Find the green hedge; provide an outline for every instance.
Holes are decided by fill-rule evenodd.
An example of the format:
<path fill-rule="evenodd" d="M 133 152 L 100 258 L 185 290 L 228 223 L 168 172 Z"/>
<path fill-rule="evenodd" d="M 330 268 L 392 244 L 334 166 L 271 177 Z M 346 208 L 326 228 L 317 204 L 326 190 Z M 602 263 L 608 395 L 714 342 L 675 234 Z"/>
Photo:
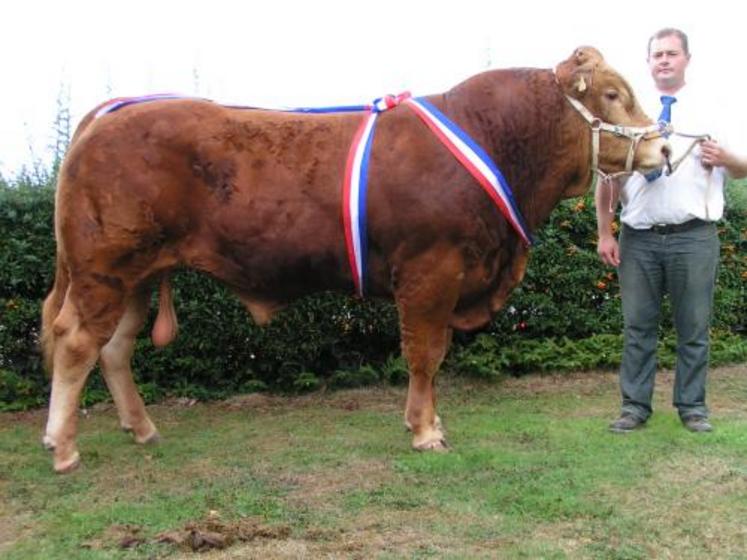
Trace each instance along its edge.
<path fill-rule="evenodd" d="M 403 381 L 407 371 L 400 357 L 396 312 L 391 304 L 379 301 L 362 301 L 336 294 L 321 294 L 295 303 L 264 329 L 255 326 L 235 297 L 211 279 L 191 271 L 176 274 L 174 288 L 180 335 L 167 349 L 154 349 L 148 338 L 149 328 L 144 330 L 138 344 L 134 365 L 138 381 L 148 401 L 166 394 L 212 397 L 259 389 L 298 391 L 325 386 L 353 386 L 377 380 Z M 457 334 L 445 368 L 453 371 L 482 376 L 529 371 L 613 367 L 619 363 L 621 316 L 617 279 L 613 270 L 602 266 L 596 254 L 594 212 L 589 196 L 563 202 L 538 235 L 538 246 L 533 249 L 525 279 L 493 322 L 479 333 Z M 26 181 L 8 184 L 0 180 L 0 409 L 19 409 L 44 403 L 49 388 L 37 352 L 40 305 L 52 283 L 54 270 L 53 191 L 50 186 Z M 714 362 L 747 360 L 747 198 L 744 184 L 731 184 L 728 193 L 730 208 L 721 226 L 722 256 L 714 319 Z M 86 403 L 105 397 L 105 390 L 99 375 L 94 375 L 83 398 Z M 662 325 L 663 364 L 667 364 L 666 346 L 671 344 L 671 326 Z"/>

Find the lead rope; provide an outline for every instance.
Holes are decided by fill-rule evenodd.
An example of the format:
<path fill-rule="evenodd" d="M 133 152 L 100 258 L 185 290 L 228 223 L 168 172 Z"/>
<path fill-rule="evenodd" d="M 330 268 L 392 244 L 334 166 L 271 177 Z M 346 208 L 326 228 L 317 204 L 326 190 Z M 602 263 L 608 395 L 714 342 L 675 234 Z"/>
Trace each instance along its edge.
<path fill-rule="evenodd" d="M 692 138 L 693 140 L 689 147 L 681 157 L 679 158 L 669 167 L 667 175 L 674 173 L 679 166 L 695 147 L 697 145 L 703 141 L 712 139 L 709 134 L 696 134 L 674 133 L 678 136 L 686 138 Z M 706 221 L 710 221 L 709 202 L 710 196 L 713 186 L 713 168 L 708 169 L 708 177 L 704 204 Z"/>
<path fill-rule="evenodd" d="M 676 132 L 672 132 L 673 135 L 694 139 L 687 150 L 674 162 L 667 162 L 666 176 L 671 176 L 685 159 L 700 142 L 711 139 L 710 134 L 688 134 Z M 612 180 L 629 173 L 623 172 L 613 174 L 607 174 L 599 173 L 602 180 L 602 185 L 610 189 L 609 211 L 614 213 L 616 206 L 619 193 L 617 187 L 619 182 Z M 709 209 L 708 202 L 713 185 L 713 173 L 711 168 L 708 172 L 708 183 L 705 195 L 705 204 L 706 220 L 709 220 Z M 631 144 L 631 150 L 628 157 L 636 149 Z M 636 146 L 640 140 L 640 136 L 635 142 Z"/>

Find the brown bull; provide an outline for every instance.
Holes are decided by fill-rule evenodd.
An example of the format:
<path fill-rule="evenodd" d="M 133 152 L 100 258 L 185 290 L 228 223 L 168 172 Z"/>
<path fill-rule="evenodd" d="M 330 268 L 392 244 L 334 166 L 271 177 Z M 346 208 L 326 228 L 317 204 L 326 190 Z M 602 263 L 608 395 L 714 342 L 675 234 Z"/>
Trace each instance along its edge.
<path fill-rule="evenodd" d="M 200 100 L 169 100 L 130 106 L 98 118 L 88 115 L 79 126 L 60 175 L 56 204 L 57 271 L 54 287 L 45 302 L 43 314 L 43 347 L 53 376 L 50 408 L 44 443 L 54 451 L 54 469 L 63 473 L 80 463 L 75 441 L 80 392 L 92 367 L 99 361 L 123 425 L 141 444 L 159 437 L 133 382 L 130 363 L 135 337 L 143 326 L 153 282 L 162 281 L 160 312 L 152 335 L 156 344 L 169 343 L 176 329 L 167 274 L 176 267 L 192 267 L 218 278 L 236 293 L 259 324 L 293 299 L 320 290 L 353 291 L 341 219 L 341 187 L 347 152 L 362 115 L 354 113 L 311 115 L 233 109 Z M 399 107 L 379 117 L 369 172 L 368 205 L 368 291 L 373 296 L 393 297 L 399 311 L 402 348 L 411 372 L 404 420 L 413 433 L 413 447 L 422 450 L 445 448 L 444 436 L 435 408 L 434 377 L 447 350 L 452 328 L 474 328 L 486 323 L 524 275 L 527 247 L 470 175 L 408 108 Z M 590 126 L 564 95 L 579 99 L 592 114 L 607 122 L 629 126 L 650 125 L 628 85 L 593 48 L 584 47 L 553 70 L 519 69 L 490 71 L 471 78 L 447 92 L 426 98 L 484 147 L 512 187 L 517 204 L 532 231 L 544 221 L 561 198 L 583 194 L 592 181 Z M 609 173 L 624 169 L 631 141 L 604 133 L 599 154 L 599 169 Z M 648 137 L 636 145 L 634 167 L 643 171 L 662 166 L 664 140 Z"/>

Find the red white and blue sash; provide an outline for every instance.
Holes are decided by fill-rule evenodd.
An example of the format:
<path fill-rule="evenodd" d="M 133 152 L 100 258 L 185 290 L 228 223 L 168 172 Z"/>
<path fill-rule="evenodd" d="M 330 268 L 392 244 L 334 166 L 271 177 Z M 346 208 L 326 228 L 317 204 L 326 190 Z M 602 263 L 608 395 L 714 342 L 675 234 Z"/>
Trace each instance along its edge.
<path fill-rule="evenodd" d="M 361 297 L 365 295 L 366 289 L 367 244 L 366 211 L 367 173 L 376 118 L 380 112 L 401 104 L 408 105 L 476 180 L 527 245 L 533 245 L 532 236 L 514 200 L 511 189 L 501 172 L 485 151 L 458 126 L 424 98 L 413 98 L 406 94 L 395 97 L 389 96 L 376 101 L 356 132 L 349 153 L 343 185 L 343 220 L 348 258 L 356 292 Z"/>
<path fill-rule="evenodd" d="M 343 184 L 343 216 L 347 253 L 356 293 L 362 297 L 365 292 L 365 284 L 367 264 L 367 246 L 366 203 L 368 168 L 376 121 L 380 113 L 393 108 L 410 98 L 409 91 L 396 96 L 388 96 L 375 100 L 373 104 L 364 108 L 370 113 L 365 116 L 357 130 L 348 153 Z"/>
<path fill-rule="evenodd" d="M 378 113 L 373 111 L 364 118 L 357 130 L 350 148 L 347 159 L 343 184 L 343 221 L 348 259 L 350 265 L 356 292 L 361 297 L 364 293 L 364 281 L 366 277 L 367 236 L 366 213 L 367 175 L 374 130 Z"/>
<path fill-rule="evenodd" d="M 413 98 L 406 92 L 396 96 L 387 96 L 377 99 L 370 105 L 338 106 L 331 107 L 282 109 L 281 111 L 314 114 L 349 112 L 367 112 L 356 132 L 347 157 L 342 193 L 342 215 L 347 253 L 356 293 L 361 296 L 365 295 L 367 271 L 367 241 L 366 208 L 368 169 L 376 121 L 380 113 L 402 104 L 408 105 L 473 177 L 488 195 L 524 242 L 532 246 L 532 236 L 514 200 L 511 189 L 501 172 L 485 151 L 463 130 L 423 97 Z M 174 94 L 156 94 L 146 96 L 114 99 L 102 106 L 96 113 L 96 117 L 113 112 L 128 105 L 166 99 L 182 99 L 187 97 Z M 239 109 L 259 109 L 258 107 L 228 106 Z"/>
<path fill-rule="evenodd" d="M 94 118 L 98 118 L 105 114 L 113 112 L 126 106 L 130 105 L 162 100 L 173 99 L 187 99 L 190 97 L 177 94 L 169 93 L 159 93 L 142 96 L 115 98 L 105 103 L 96 113 Z"/>
<path fill-rule="evenodd" d="M 423 98 L 408 99 L 408 104 L 425 123 L 438 138 L 477 181 L 498 207 L 504 216 L 527 245 L 533 245 L 532 237 L 513 197 L 512 191 L 501 172 L 486 152 L 459 127 L 428 101 Z"/>

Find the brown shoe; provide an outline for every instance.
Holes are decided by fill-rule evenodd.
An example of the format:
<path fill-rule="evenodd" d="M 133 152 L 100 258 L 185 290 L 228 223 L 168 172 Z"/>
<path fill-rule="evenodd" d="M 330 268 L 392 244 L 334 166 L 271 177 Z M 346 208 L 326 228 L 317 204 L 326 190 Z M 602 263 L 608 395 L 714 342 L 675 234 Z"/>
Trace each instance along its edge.
<path fill-rule="evenodd" d="M 709 432 L 713 431 L 713 428 L 709 421 L 706 417 L 702 416 L 692 416 L 682 419 L 683 424 L 686 429 L 692 432 L 699 433 Z"/>
<path fill-rule="evenodd" d="M 646 420 L 643 420 L 631 414 L 623 413 L 621 416 L 609 425 L 609 430 L 614 433 L 628 433 L 645 426 Z"/>

